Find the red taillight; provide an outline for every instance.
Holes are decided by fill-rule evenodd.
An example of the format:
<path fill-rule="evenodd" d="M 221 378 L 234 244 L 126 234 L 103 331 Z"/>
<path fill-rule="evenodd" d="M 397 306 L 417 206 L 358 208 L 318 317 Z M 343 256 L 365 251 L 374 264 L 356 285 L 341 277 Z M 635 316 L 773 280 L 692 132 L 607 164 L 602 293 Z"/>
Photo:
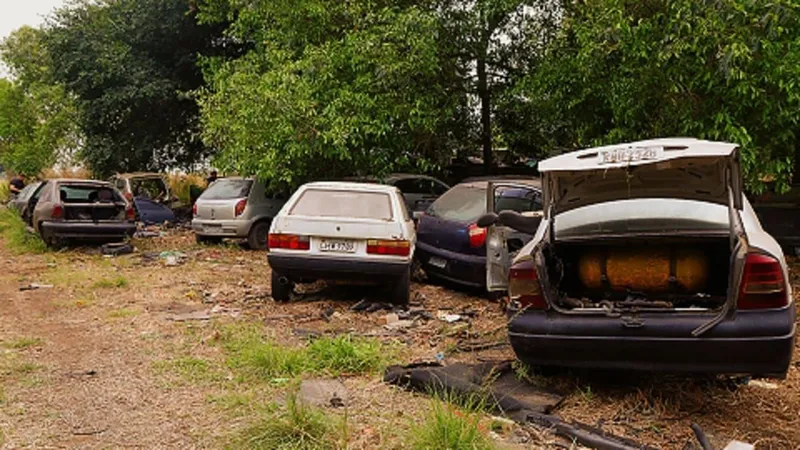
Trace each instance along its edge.
<path fill-rule="evenodd" d="M 127 200 L 131 202 L 133 201 L 133 197 L 132 193 L 128 192 L 127 191 L 124 195 Z"/>
<path fill-rule="evenodd" d="M 405 240 L 367 240 L 367 253 L 370 254 L 384 255 L 401 256 L 408 256 L 410 253 L 410 242 Z"/>
<path fill-rule="evenodd" d="M 509 285 L 508 289 L 510 300 L 519 304 L 520 308 L 544 310 L 548 307 L 547 303 L 543 295 L 542 290 L 533 261 L 524 261 L 511 267 L 509 274 Z"/>
<path fill-rule="evenodd" d="M 746 261 L 741 282 L 737 308 L 743 310 L 778 308 L 785 307 L 789 301 L 785 286 L 785 280 L 780 262 L 771 256 L 755 253 L 747 254 Z"/>
<path fill-rule="evenodd" d="M 270 249 L 304 250 L 310 250 L 310 240 L 308 236 L 303 236 L 283 234 L 269 234 L 268 239 L 268 245 Z"/>
<path fill-rule="evenodd" d="M 196 202 L 192 207 L 192 211 L 193 217 L 196 217 L 198 214 L 198 208 Z"/>
<path fill-rule="evenodd" d="M 477 224 L 473 224 L 468 227 L 469 240 L 470 246 L 474 248 L 478 248 L 482 247 L 485 243 L 487 234 L 486 228 L 482 228 L 477 226 Z"/>
<path fill-rule="evenodd" d="M 245 209 L 247 205 L 247 200 L 245 199 L 241 199 L 235 206 L 235 216 L 237 217 L 243 214 Z"/>
<path fill-rule="evenodd" d="M 135 221 L 136 219 L 136 213 L 135 209 L 132 205 L 128 205 L 126 209 L 126 216 L 127 220 L 131 221 Z"/>
<path fill-rule="evenodd" d="M 55 204 L 53 208 L 51 217 L 54 219 L 62 219 L 64 216 L 64 207 L 60 204 Z"/>

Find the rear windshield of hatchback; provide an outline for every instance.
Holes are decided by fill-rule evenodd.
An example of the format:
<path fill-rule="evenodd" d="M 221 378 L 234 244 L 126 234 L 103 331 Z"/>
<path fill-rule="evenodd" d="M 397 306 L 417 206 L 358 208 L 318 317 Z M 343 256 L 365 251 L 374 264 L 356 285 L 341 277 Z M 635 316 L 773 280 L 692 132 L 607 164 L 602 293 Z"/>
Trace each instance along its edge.
<path fill-rule="evenodd" d="M 64 203 L 85 203 L 108 202 L 123 202 L 122 198 L 109 186 L 89 185 L 82 185 L 71 184 L 67 185 L 60 185 L 59 192 L 60 201 Z"/>
<path fill-rule="evenodd" d="M 359 191 L 309 189 L 303 192 L 290 211 L 288 215 L 305 216 L 332 217 L 340 217 L 377 220 L 392 220 L 393 216 L 390 197 L 387 193 Z"/>
<path fill-rule="evenodd" d="M 228 200 L 248 197 L 252 184 L 252 180 L 232 179 L 219 179 L 210 185 L 208 189 L 202 193 L 202 198 L 205 200 Z"/>

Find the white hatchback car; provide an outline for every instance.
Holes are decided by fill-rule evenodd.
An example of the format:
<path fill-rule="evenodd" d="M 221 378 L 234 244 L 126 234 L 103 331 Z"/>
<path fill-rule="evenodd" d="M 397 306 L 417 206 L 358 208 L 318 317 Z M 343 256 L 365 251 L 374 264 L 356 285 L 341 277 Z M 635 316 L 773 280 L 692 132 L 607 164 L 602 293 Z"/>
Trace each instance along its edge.
<path fill-rule="evenodd" d="M 347 280 L 380 284 L 391 287 L 391 302 L 401 304 L 409 303 L 410 270 L 416 243 L 414 224 L 407 210 L 401 193 L 396 187 L 376 184 L 339 182 L 314 182 L 300 187 L 272 221 L 269 237 L 269 262 L 272 269 L 272 296 L 277 301 L 288 301 L 295 284 L 320 280 Z"/>

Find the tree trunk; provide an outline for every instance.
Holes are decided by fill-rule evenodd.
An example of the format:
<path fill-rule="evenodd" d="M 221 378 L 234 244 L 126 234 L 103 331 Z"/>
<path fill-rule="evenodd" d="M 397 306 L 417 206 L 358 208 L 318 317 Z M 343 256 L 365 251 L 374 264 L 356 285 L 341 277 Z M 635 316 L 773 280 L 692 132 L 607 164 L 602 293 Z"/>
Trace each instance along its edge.
<path fill-rule="evenodd" d="M 481 131 L 480 138 L 483 155 L 484 167 L 485 174 L 489 175 L 492 171 L 493 164 L 491 119 L 491 94 L 488 85 L 488 80 L 486 64 L 486 57 L 482 55 L 477 58 L 477 75 L 478 79 L 477 88 L 478 93 L 481 103 Z"/>

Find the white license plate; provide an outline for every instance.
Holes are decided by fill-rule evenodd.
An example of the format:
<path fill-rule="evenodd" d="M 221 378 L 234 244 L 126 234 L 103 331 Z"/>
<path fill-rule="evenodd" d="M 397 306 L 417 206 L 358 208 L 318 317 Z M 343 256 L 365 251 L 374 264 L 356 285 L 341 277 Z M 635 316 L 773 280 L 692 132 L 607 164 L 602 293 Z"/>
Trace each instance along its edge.
<path fill-rule="evenodd" d="M 321 240 L 320 245 L 320 251 L 327 252 L 350 253 L 354 253 L 356 249 L 355 241 L 343 240 Z"/>
<path fill-rule="evenodd" d="M 642 147 L 620 148 L 600 151 L 598 156 L 600 164 L 610 164 L 622 162 L 632 162 L 648 160 L 656 160 L 660 158 L 663 153 L 663 147 L 652 146 L 654 147 Z"/>
<path fill-rule="evenodd" d="M 428 263 L 432 266 L 442 269 L 446 268 L 447 262 L 444 258 L 436 257 L 434 256 L 429 259 Z"/>
<path fill-rule="evenodd" d="M 220 226 L 204 226 L 203 229 L 204 232 L 210 234 L 217 234 L 222 232 L 222 227 Z"/>

